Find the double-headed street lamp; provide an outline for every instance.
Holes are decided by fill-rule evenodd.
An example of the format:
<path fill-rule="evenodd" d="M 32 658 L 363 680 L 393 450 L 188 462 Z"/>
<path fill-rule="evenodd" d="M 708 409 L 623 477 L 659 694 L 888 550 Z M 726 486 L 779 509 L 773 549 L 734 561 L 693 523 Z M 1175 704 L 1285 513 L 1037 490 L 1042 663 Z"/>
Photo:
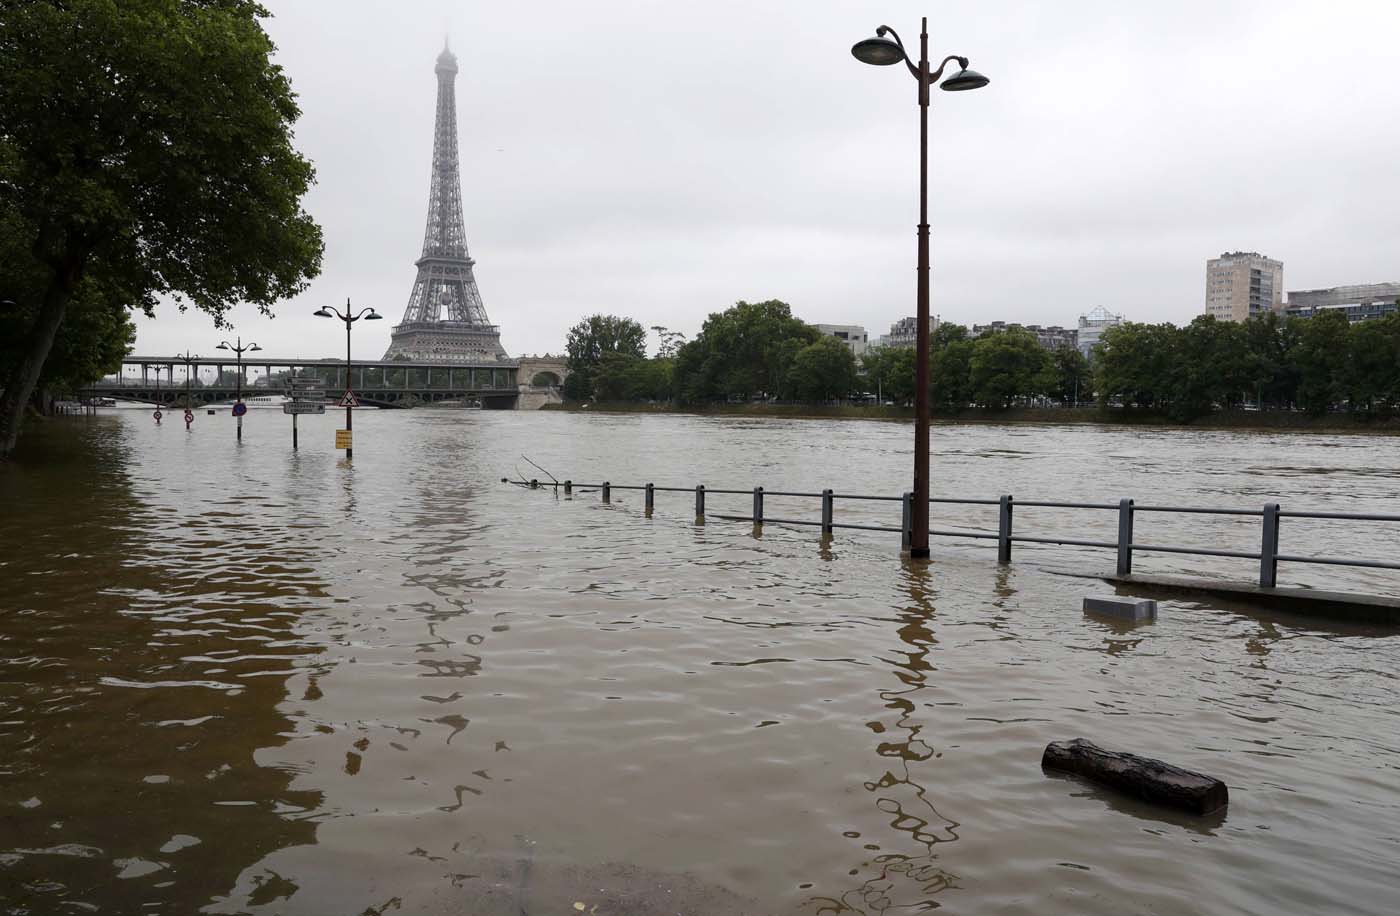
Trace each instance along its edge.
<path fill-rule="evenodd" d="M 192 418 L 191 379 L 195 362 L 199 359 L 198 355 L 192 354 L 187 350 L 185 354 L 176 354 L 176 358 L 185 364 L 186 369 L 185 378 L 185 397 L 186 427 L 189 428 L 192 422 Z"/>
<path fill-rule="evenodd" d="M 247 408 L 242 405 L 241 396 L 241 388 L 243 377 L 242 354 L 246 352 L 256 352 L 262 350 L 256 343 L 242 345 L 241 336 L 236 338 L 236 345 L 230 345 L 227 341 L 223 341 L 218 345 L 217 349 L 234 351 L 237 358 L 236 396 L 233 412 L 237 422 L 236 431 L 236 438 L 241 441 L 242 417 Z"/>
<path fill-rule="evenodd" d="M 318 317 L 337 318 L 344 322 L 346 331 L 346 367 L 344 403 L 346 410 L 346 432 L 352 434 L 352 413 L 354 398 L 351 381 L 351 328 L 353 323 L 363 318 L 367 320 L 378 320 L 382 318 L 372 307 L 363 308 L 359 313 L 352 315 L 350 300 L 348 297 L 344 314 L 334 307 L 323 307 L 312 313 Z M 346 460 L 353 460 L 353 439 L 349 438 L 346 447 Z"/>
<path fill-rule="evenodd" d="M 945 91 L 962 91 L 980 88 L 988 84 L 988 78 L 968 68 L 967 57 L 946 56 L 935 71 L 929 71 L 927 18 L 922 21 L 920 56 L 917 65 L 911 61 L 895 31 L 886 25 L 879 26 L 874 37 L 855 43 L 851 54 L 864 63 L 881 66 L 904 63 L 917 82 L 920 113 L 920 222 L 918 228 L 917 315 L 915 402 L 916 414 L 912 529 L 909 555 L 913 558 L 927 558 L 929 554 L 929 439 L 930 419 L 929 396 L 929 230 L 927 206 L 928 120 L 929 89 L 941 80 L 947 63 L 955 61 L 961 69 L 940 84 Z"/>

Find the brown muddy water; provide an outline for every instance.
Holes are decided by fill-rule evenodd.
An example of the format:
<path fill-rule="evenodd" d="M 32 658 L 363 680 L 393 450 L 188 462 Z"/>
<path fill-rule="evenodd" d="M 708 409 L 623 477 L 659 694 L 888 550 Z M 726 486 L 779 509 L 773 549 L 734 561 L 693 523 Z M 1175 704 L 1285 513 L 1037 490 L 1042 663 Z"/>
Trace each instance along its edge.
<path fill-rule="evenodd" d="M 302 418 L 302 450 L 293 454 L 287 417 L 253 410 L 239 446 L 227 414 L 156 427 L 144 411 L 36 425 L 16 462 L 0 468 L 0 911 L 9 913 L 906 914 L 938 907 L 954 913 L 1395 913 L 1400 895 L 1400 635 L 1259 612 L 1216 601 L 1164 601 L 1157 623 L 1128 629 L 1084 617 L 1079 600 L 1109 588 L 1062 572 L 1109 570 L 1110 551 L 1020 547 L 1008 568 L 983 541 L 936 539 L 930 566 L 901 563 L 895 535 L 844 531 L 824 545 L 814 530 L 693 520 L 688 494 L 661 495 L 649 520 L 636 492 L 563 498 L 499 484 L 531 457 L 562 479 L 899 494 L 906 486 L 910 427 L 892 423 L 440 411 L 360 412 L 353 469 L 331 447 L 337 417 Z M 1288 507 L 1400 513 L 1396 439 L 1110 428 L 977 426 L 934 429 L 935 495 L 1256 506 L 1275 496 Z M 1227 813 L 1200 822 L 1143 806 L 1040 771 L 1044 743 L 1079 735 L 1223 777 L 1233 799 Z M 1285 551 L 1386 558 L 1400 554 L 1397 528 L 1284 521 Z M 1142 517 L 1154 541 L 1258 549 L 1257 519 Z M 1396 574 L 1284 566 L 1280 582 L 1396 594 Z M 1017 529 L 1111 538 L 1112 514 L 1023 509 Z M 1250 561 L 1140 556 L 1139 570 L 1252 575 Z M 895 505 L 838 506 L 837 519 L 896 525 Z M 994 514 L 940 512 L 936 526 L 994 527 Z M 748 513 L 747 497 L 710 496 L 710 512 Z M 816 518 L 817 507 L 769 501 L 769 513 Z"/>

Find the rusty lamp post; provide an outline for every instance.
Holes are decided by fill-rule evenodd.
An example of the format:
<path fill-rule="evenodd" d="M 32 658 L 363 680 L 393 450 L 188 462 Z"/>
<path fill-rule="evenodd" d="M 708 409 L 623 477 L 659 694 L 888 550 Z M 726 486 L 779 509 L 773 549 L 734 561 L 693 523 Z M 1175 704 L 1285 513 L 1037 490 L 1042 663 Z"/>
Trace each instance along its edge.
<path fill-rule="evenodd" d="M 918 228 L 916 375 L 915 384 L 915 456 L 910 557 L 920 559 L 929 557 L 929 440 L 930 418 L 929 389 L 929 229 L 927 203 L 929 89 L 936 84 L 946 91 L 962 91 L 980 88 L 990 83 L 988 78 L 968 68 L 968 59 L 960 56 L 946 56 L 936 69 L 931 71 L 928 56 L 927 17 L 922 20 L 920 58 L 917 64 L 910 59 L 896 32 L 885 24 L 878 27 L 875 37 L 860 41 L 852 47 L 852 56 L 864 63 L 879 66 L 904 64 L 917 81 L 920 116 L 920 220 Z M 948 62 L 956 62 L 960 70 L 946 79 L 941 79 Z"/>

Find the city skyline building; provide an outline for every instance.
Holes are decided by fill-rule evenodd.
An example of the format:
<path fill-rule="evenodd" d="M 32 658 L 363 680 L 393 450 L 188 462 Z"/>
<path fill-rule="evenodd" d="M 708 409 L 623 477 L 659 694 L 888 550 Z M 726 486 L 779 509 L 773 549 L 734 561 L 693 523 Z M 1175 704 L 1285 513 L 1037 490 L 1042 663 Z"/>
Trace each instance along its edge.
<path fill-rule="evenodd" d="M 868 335 L 865 328 L 859 325 L 842 325 L 818 323 L 813 325 L 824 335 L 835 337 L 845 343 L 855 357 L 859 358 L 868 351 Z"/>
<path fill-rule="evenodd" d="M 1347 305 L 1392 305 L 1400 296 L 1400 283 L 1356 283 L 1349 286 L 1333 286 L 1320 290 L 1289 290 L 1287 309 L 1304 308 L 1310 309 L 1343 307 Z"/>
<path fill-rule="evenodd" d="M 1283 312 L 1282 262 L 1254 252 L 1234 251 L 1206 261 L 1206 294 L 1203 314 L 1212 315 L 1219 320 L 1244 322 L 1254 315 L 1270 312 Z"/>
<path fill-rule="evenodd" d="M 910 348 L 915 347 L 917 342 L 918 321 L 917 316 L 909 316 L 900 319 L 893 323 L 888 334 L 879 336 L 876 347 Z M 939 316 L 929 315 L 929 333 L 931 337 L 937 332 L 941 322 Z"/>
<path fill-rule="evenodd" d="M 1124 322 L 1123 315 L 1114 313 L 1099 305 L 1087 313 L 1079 316 L 1078 322 L 1077 347 L 1087 360 L 1093 358 L 1093 349 L 1100 341 L 1102 333 L 1109 328 L 1120 325 Z"/>
<path fill-rule="evenodd" d="M 454 83 L 458 72 L 457 59 L 446 46 L 436 60 L 437 93 L 429 202 L 422 255 L 415 263 L 417 274 L 402 321 L 394 327 L 384 359 L 456 362 L 501 362 L 509 359 L 499 340 L 499 327 L 490 323 L 473 273 L 474 262 L 468 252 L 462 207 Z"/>
<path fill-rule="evenodd" d="M 1026 330 L 1035 336 L 1037 344 L 1044 349 L 1052 351 L 1061 348 L 1075 348 L 1077 344 L 1077 330 L 1056 325 L 1044 326 L 1037 324 L 1026 324 L 1015 322 L 994 321 L 987 324 L 973 324 L 969 330 L 969 336 L 974 339 L 987 333 L 1015 329 Z"/>

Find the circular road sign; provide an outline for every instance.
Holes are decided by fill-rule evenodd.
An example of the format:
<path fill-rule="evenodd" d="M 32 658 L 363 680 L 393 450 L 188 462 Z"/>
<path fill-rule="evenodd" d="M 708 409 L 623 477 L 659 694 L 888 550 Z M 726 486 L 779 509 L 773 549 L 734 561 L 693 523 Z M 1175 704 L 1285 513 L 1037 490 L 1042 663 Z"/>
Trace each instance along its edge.
<path fill-rule="evenodd" d="M 240 417 L 246 414 L 247 408 L 246 404 L 240 401 L 234 404 L 232 408 L 232 415 L 236 417 Z"/>
<path fill-rule="evenodd" d="M 163 416 L 162 411 L 158 408 L 153 412 L 153 417 L 157 422 L 161 420 Z"/>
<path fill-rule="evenodd" d="M 184 412 L 184 419 L 187 424 L 192 423 L 194 416 L 193 412 L 187 407 Z"/>

